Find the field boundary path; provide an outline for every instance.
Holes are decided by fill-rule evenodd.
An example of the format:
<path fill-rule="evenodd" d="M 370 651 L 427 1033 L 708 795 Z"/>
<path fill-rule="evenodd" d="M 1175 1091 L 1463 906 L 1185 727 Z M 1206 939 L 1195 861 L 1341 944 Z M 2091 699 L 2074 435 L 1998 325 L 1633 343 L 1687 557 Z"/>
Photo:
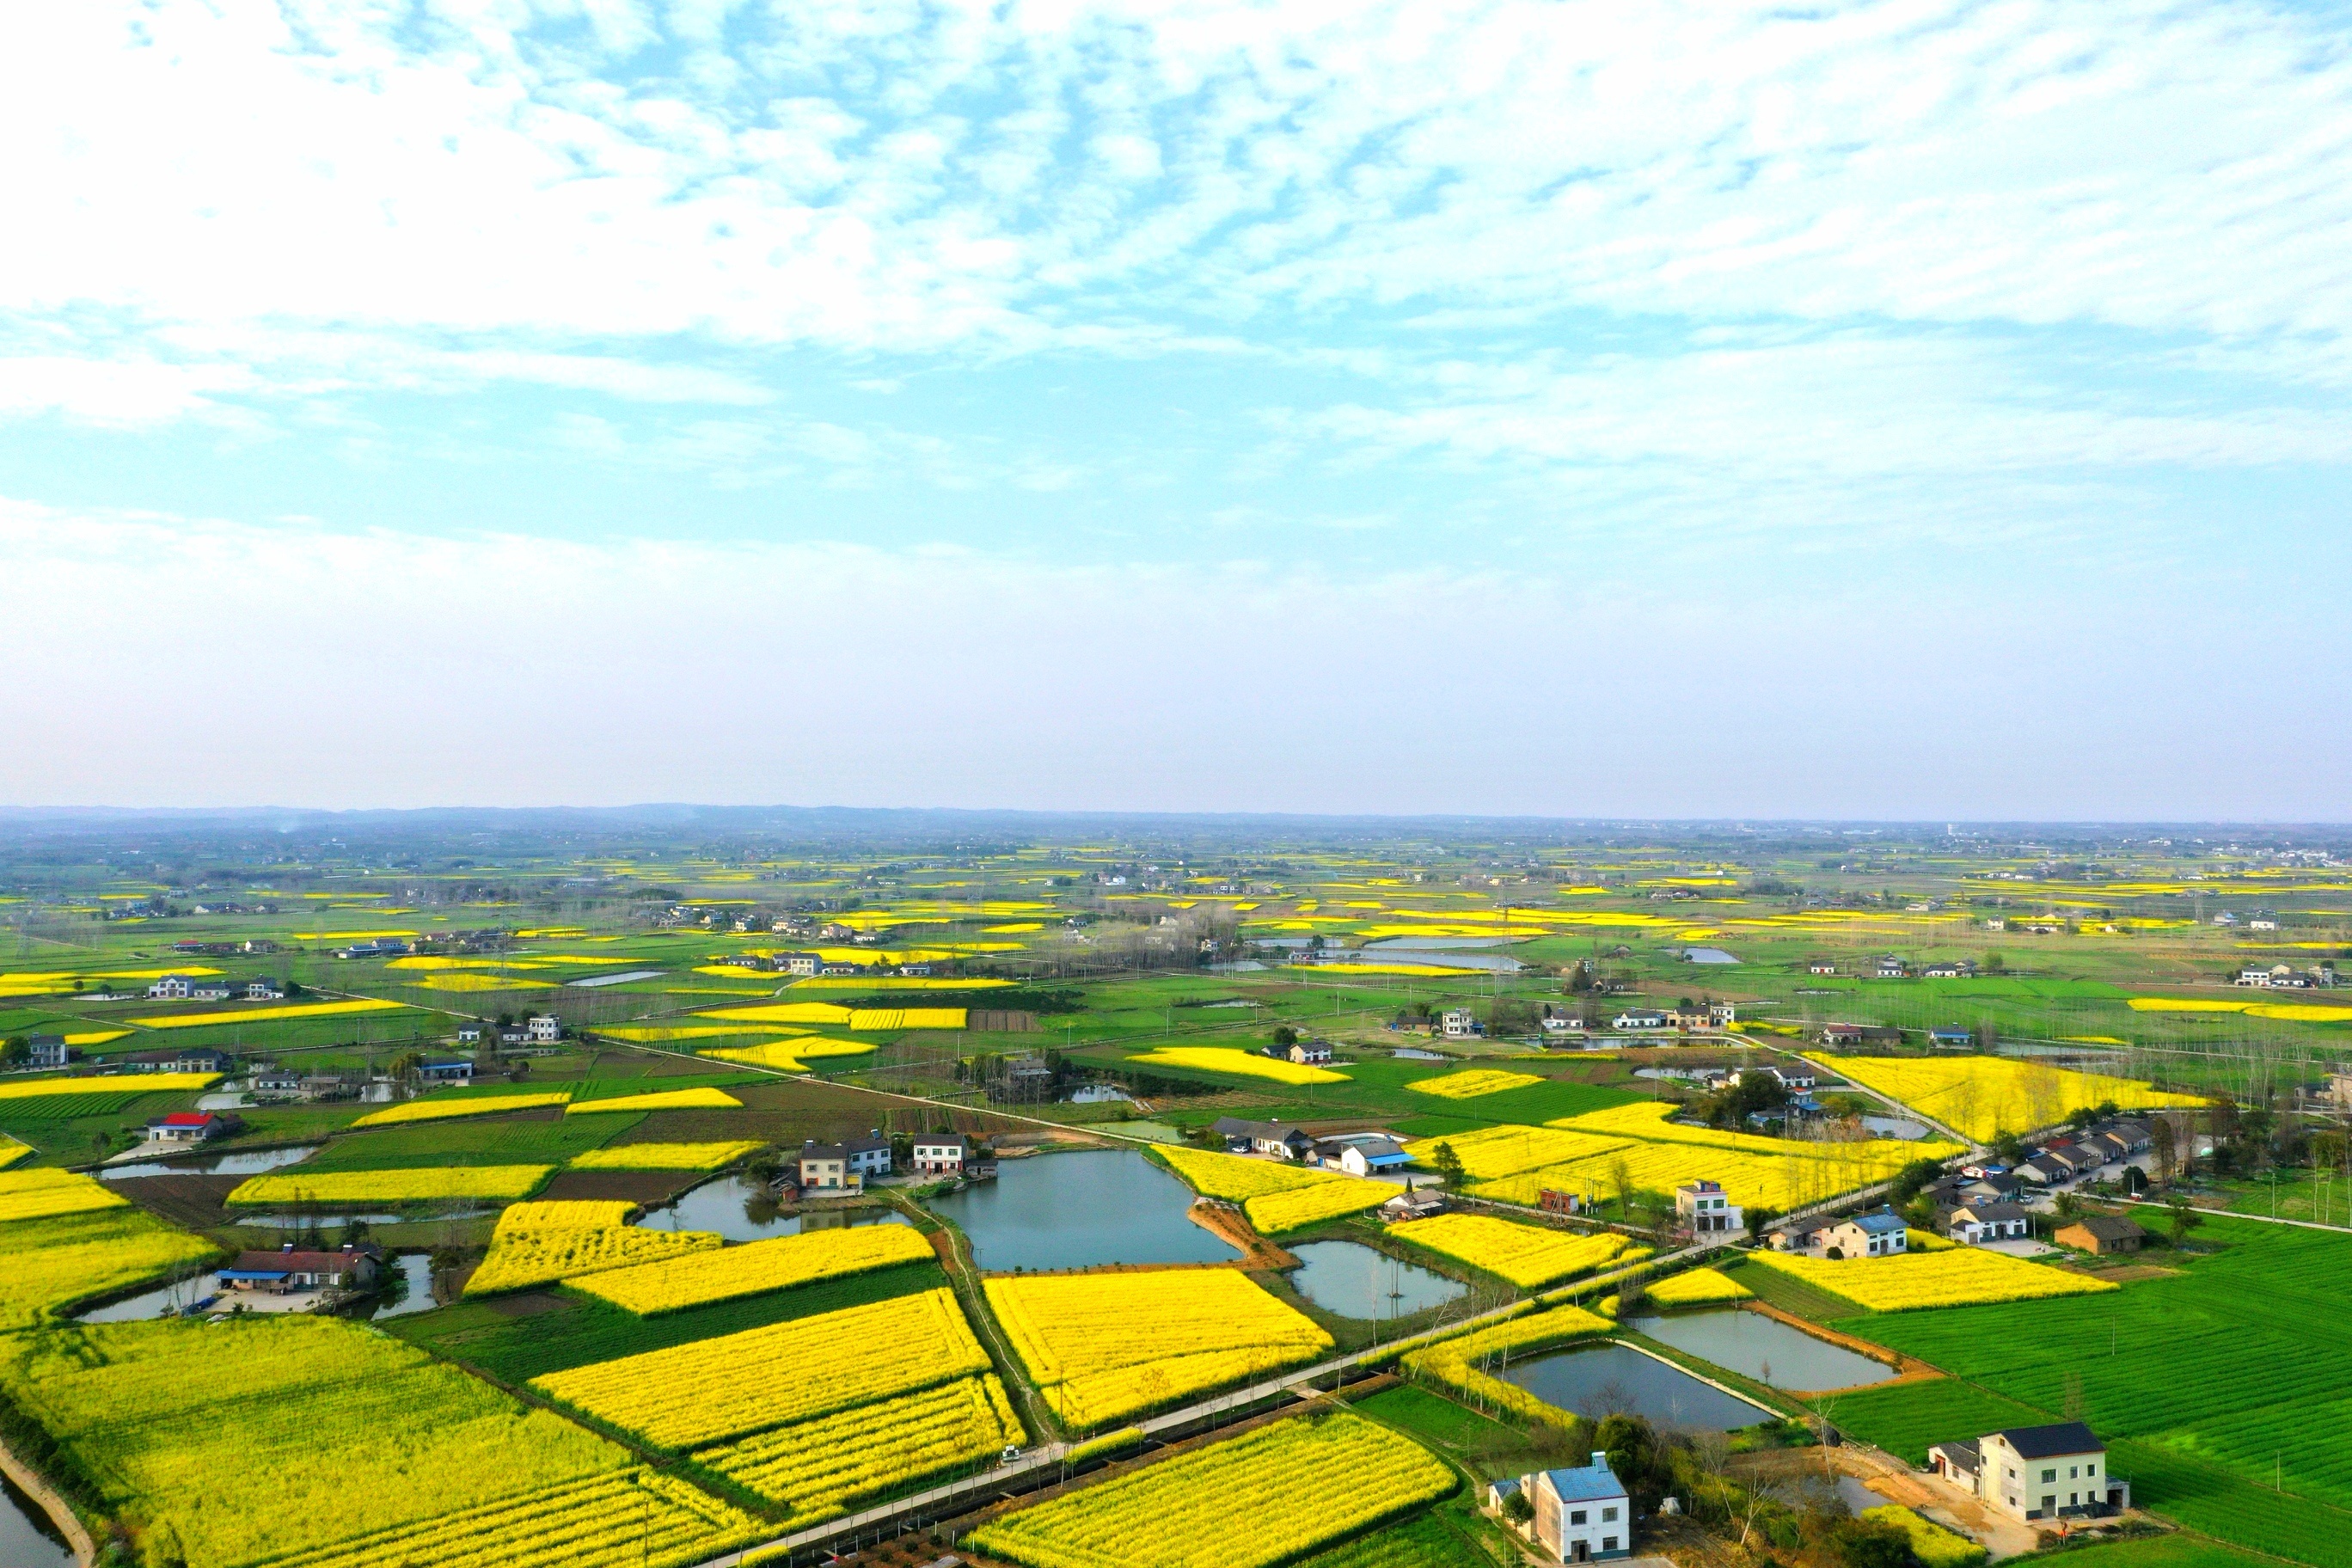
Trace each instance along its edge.
<path fill-rule="evenodd" d="M 68 1541 L 81 1568 L 94 1568 L 99 1555 L 92 1538 L 72 1509 L 40 1473 L 16 1456 L 5 1442 L 0 1442 L 0 1470 L 41 1510 Z"/>

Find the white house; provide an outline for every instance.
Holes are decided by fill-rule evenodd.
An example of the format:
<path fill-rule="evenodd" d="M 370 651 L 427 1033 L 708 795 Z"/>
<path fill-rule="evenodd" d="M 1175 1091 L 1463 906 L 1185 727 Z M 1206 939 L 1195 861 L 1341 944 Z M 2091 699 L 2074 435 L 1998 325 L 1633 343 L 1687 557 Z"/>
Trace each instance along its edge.
<path fill-rule="evenodd" d="M 1288 1058 L 1293 1064 L 1317 1066 L 1328 1065 L 1332 1059 L 1332 1051 L 1328 1043 L 1303 1041 L 1295 1042 L 1289 1048 Z"/>
<path fill-rule="evenodd" d="M 1980 1245 L 1987 1241 L 2025 1238 L 2030 1229 L 2030 1213 L 2020 1204 L 2003 1201 L 1972 1202 L 1950 1212 L 1944 1226 L 1948 1238 L 1962 1245 Z"/>
<path fill-rule="evenodd" d="M 532 1016 L 527 1021 L 530 1040 L 535 1044 L 553 1044 L 561 1039 L 562 1026 L 561 1019 L 553 1016 Z"/>
<path fill-rule="evenodd" d="M 1740 1206 L 1730 1204 L 1724 1188 L 1715 1180 L 1704 1178 L 1676 1186 L 1675 1199 L 1677 1217 L 1682 1228 L 1695 1236 L 1736 1234 L 1744 1228 L 1744 1212 Z"/>
<path fill-rule="evenodd" d="M 1939 1443 L 1929 1449 L 1930 1470 L 1976 1495 L 1990 1510 L 2021 1521 L 2111 1515 L 2130 1508 L 2130 1485 L 2107 1474 L 2106 1450 L 2084 1423 L 2075 1421 L 2034 1427 L 2007 1429 L 1968 1442 Z"/>
<path fill-rule="evenodd" d="M 1664 1012 L 1655 1010 L 1629 1010 L 1616 1016 L 1612 1021 L 1612 1028 L 1622 1031 L 1660 1030 L 1667 1027 L 1667 1017 Z"/>
<path fill-rule="evenodd" d="M 911 1158 L 913 1169 L 919 1174 L 941 1175 L 961 1175 L 969 1157 L 969 1143 L 962 1135 L 950 1133 L 928 1133 L 919 1135 L 912 1141 Z"/>
<path fill-rule="evenodd" d="M 1888 1210 L 1837 1221 L 1820 1233 L 1825 1248 L 1835 1248 L 1846 1258 L 1895 1255 L 1907 1251 L 1907 1230 L 1903 1218 Z"/>
<path fill-rule="evenodd" d="M 146 994 L 149 999 L 185 1000 L 189 998 L 193 984 L 187 976 L 177 974 L 167 974 L 155 980 L 147 987 Z"/>
<path fill-rule="evenodd" d="M 1521 1481 L 1534 1506 L 1533 1531 L 1537 1547 L 1547 1560 L 1563 1563 L 1621 1559 L 1631 1555 L 1632 1508 L 1625 1488 L 1613 1475 L 1604 1453 L 1595 1453 L 1589 1466 L 1542 1471 Z"/>
<path fill-rule="evenodd" d="M 1467 1037 L 1478 1032 L 1475 1016 L 1468 1009 L 1448 1009 L 1440 1016 L 1443 1034 L 1449 1038 Z"/>
<path fill-rule="evenodd" d="M 265 978 L 251 979 L 245 984 L 245 998 L 251 1001 L 268 1001 L 283 999 L 285 993 L 276 981 Z"/>

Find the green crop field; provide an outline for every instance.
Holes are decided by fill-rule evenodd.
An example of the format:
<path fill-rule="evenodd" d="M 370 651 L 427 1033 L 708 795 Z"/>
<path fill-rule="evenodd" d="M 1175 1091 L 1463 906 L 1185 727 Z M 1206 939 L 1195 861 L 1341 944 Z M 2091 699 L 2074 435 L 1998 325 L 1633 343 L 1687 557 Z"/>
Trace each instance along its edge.
<path fill-rule="evenodd" d="M 1832 1418 L 1862 1436 L 1916 1462 L 1930 1441 L 1977 1436 L 2000 1426 L 2078 1415 L 2116 1447 L 2110 1468 L 2134 1482 L 2136 1499 L 2231 1541 L 2315 1563 L 2331 1561 L 2321 1542 L 2352 1540 L 2352 1458 L 2344 1442 L 2352 1398 L 2352 1335 L 2341 1308 L 2352 1268 L 2352 1236 L 2215 1219 L 2197 1234 L 2205 1253 L 2148 1256 L 2182 1271 L 2168 1278 L 2138 1279 L 2110 1294 L 1843 1319 L 1832 1326 L 1915 1355 L 1955 1374 L 1955 1379 L 1838 1396 Z"/>

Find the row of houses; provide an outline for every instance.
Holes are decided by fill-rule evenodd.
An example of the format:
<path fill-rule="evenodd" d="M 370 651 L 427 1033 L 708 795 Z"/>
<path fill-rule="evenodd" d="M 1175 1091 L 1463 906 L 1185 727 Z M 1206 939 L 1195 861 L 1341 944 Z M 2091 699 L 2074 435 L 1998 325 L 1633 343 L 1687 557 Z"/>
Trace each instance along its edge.
<path fill-rule="evenodd" d="M 1400 1138 L 1386 1131 L 1361 1131 L 1318 1136 L 1296 1124 L 1275 1120 L 1261 1121 L 1226 1117 L 1213 1124 L 1212 1135 L 1223 1141 L 1230 1152 L 1268 1156 L 1338 1170 L 1357 1177 L 1403 1167 L 1412 1163 Z"/>
<path fill-rule="evenodd" d="M 110 1059 L 109 1065 L 120 1071 L 132 1073 L 174 1072 L 223 1073 L 230 1069 L 235 1060 L 227 1053 L 209 1047 L 185 1047 L 178 1049 L 141 1052 Z M 27 1037 L 28 1066 L 34 1069 L 61 1069 L 83 1058 L 80 1049 L 71 1047 L 62 1035 L 43 1034 Z"/>
<path fill-rule="evenodd" d="M 1974 978 L 1980 971 L 1973 960 L 1960 959 L 1937 960 L 1916 967 L 1898 955 L 1885 954 L 1853 966 L 1850 973 L 1857 977 L 1884 979 L 1925 978 Z M 1811 975 L 1833 976 L 1843 973 L 1839 963 L 1832 958 L 1816 958 L 1808 961 L 1807 969 Z"/>
<path fill-rule="evenodd" d="M 224 1001 L 239 998 L 253 1001 L 282 1000 L 286 994 L 285 983 L 265 977 L 238 981 L 216 977 L 194 977 L 176 973 L 163 975 L 149 984 L 144 994 L 151 1000 Z"/>
<path fill-rule="evenodd" d="M 837 1194 L 860 1192 L 868 1178 L 893 1173 L 894 1154 L 891 1141 L 875 1128 L 866 1136 L 835 1142 L 805 1141 L 796 1163 L 797 1184 L 805 1192 Z M 971 1141 L 958 1133 L 937 1131 L 917 1134 L 911 1141 L 909 1168 L 914 1174 L 940 1178 L 983 1173 L 983 1168 L 975 1163 Z"/>
<path fill-rule="evenodd" d="M 515 1049 L 559 1043 L 562 1037 L 563 1026 L 561 1017 L 550 1015 L 531 1016 L 520 1025 L 490 1025 L 478 1021 L 461 1026 L 457 1034 L 460 1045 L 477 1045 L 492 1038 L 499 1049 Z"/>
<path fill-rule="evenodd" d="M 2336 983 L 2336 973 L 2332 965 L 2315 964 L 2299 972 L 2285 963 L 2269 966 L 2247 965 L 2242 968 L 2231 984 L 2242 987 L 2305 989 L 2333 988 Z"/>
<path fill-rule="evenodd" d="M 1737 1005 L 1728 1002 L 1702 1004 L 1687 1007 L 1660 1008 L 1628 1008 L 1611 1018 L 1611 1028 L 1625 1032 L 1668 1031 L 1689 1032 L 1727 1029 L 1737 1019 Z"/>

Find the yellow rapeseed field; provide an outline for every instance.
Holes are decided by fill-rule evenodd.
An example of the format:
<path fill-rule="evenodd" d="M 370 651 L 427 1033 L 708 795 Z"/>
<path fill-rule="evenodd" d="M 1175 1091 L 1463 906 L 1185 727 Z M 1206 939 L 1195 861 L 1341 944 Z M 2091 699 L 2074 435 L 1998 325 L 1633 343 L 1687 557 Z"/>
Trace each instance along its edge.
<path fill-rule="evenodd" d="M 971 1534 L 975 1550 L 1032 1568 L 1260 1568 L 1288 1562 L 1454 1489 L 1454 1470 L 1406 1436 L 1349 1413 L 1291 1417 L 997 1519 Z"/>
<path fill-rule="evenodd" d="M 125 1206 L 128 1201 L 94 1178 L 55 1168 L 44 1168 L 0 1173 L 0 1223 L 41 1219 Z"/>
<path fill-rule="evenodd" d="M 745 1024 L 848 1025 L 852 1009 L 838 1004 L 814 1002 L 801 1002 L 731 1006 L 703 1011 L 692 1016 L 705 1021 Z"/>
<path fill-rule="evenodd" d="M 596 1035 L 634 1043 L 667 1043 L 676 1041 L 767 1034 L 793 1036 L 807 1034 L 806 1026 L 780 1025 L 734 1025 L 652 1026 L 624 1025 L 597 1026 L 593 1031 Z"/>
<path fill-rule="evenodd" d="M 596 1475 L 335 1542 L 268 1555 L 266 1568 L 386 1568 L 390 1564 L 431 1563 L 434 1568 L 682 1568 L 761 1540 L 774 1529 L 680 1478 L 648 1469 Z"/>
<path fill-rule="evenodd" d="M 1218 1072 L 1297 1085 L 1350 1081 L 1346 1075 L 1322 1068 L 1295 1063 L 1234 1048 L 1214 1047 L 1165 1047 L 1127 1058 L 1134 1064 L 1146 1067 L 1162 1066 Z"/>
<path fill-rule="evenodd" d="M 1242 1204 L 1253 1225 L 1265 1235 L 1277 1235 L 1327 1219 L 1375 1207 L 1397 1194 L 1397 1189 L 1386 1184 L 1362 1180 L 1324 1169 L 1302 1167 L 1286 1161 L 1247 1158 L 1171 1144 L 1157 1146 L 1157 1152 L 1200 1194 Z"/>
<path fill-rule="evenodd" d="M 568 1168 L 583 1170 L 650 1170 L 698 1172 L 719 1170 L 766 1146 L 759 1139 L 716 1142 L 647 1142 L 614 1145 L 585 1152 L 570 1160 Z"/>
<path fill-rule="evenodd" d="M 666 1259 L 577 1281 L 577 1288 L 636 1315 L 646 1316 L 783 1289 L 816 1281 L 937 1258 L 929 1241 L 910 1226 L 877 1225 L 758 1241 L 695 1257 Z"/>
<path fill-rule="evenodd" d="M 1852 1301 L 1871 1311 L 1885 1312 L 2103 1292 L 2119 1289 L 2113 1283 L 1971 1247 L 1928 1254 L 1909 1254 L 1836 1261 L 1759 1249 L 1751 1255 L 1754 1262 Z"/>
<path fill-rule="evenodd" d="M 2017 1058 L 1977 1056 L 1924 1058 L 1815 1056 L 1822 1065 L 1984 1142 L 2004 1131 L 2021 1134 L 2060 1123 L 2073 1111 L 2111 1101 L 2125 1109 L 2194 1107 L 2206 1103 L 2200 1097 L 2159 1090 L 2146 1083 L 2100 1074 L 2063 1069 Z"/>
<path fill-rule="evenodd" d="M 555 1169 L 548 1165 L 509 1165 L 374 1171 L 304 1173 L 292 1169 L 253 1176 L 232 1191 L 226 1201 L 232 1205 L 257 1205 L 286 1203 L 349 1205 L 520 1198 L 535 1188 Z"/>
<path fill-rule="evenodd" d="M 924 1007 L 920 1008 L 853 1009 L 848 1023 L 852 1031 L 919 1030 L 924 1029 L 961 1030 L 967 1026 L 968 1010 L 961 1007 Z"/>
<path fill-rule="evenodd" d="M 1482 1408 L 1504 1410 L 1526 1420 L 1567 1428 L 1574 1418 L 1531 1394 L 1483 1370 L 1479 1363 L 1505 1355 L 1516 1360 L 1546 1349 L 1607 1332 L 1613 1327 L 1606 1319 L 1570 1304 L 1517 1316 L 1475 1331 L 1444 1338 L 1404 1354 L 1401 1365 L 1409 1376 L 1433 1382 L 1475 1401 Z"/>
<path fill-rule="evenodd" d="M 949 1473 L 992 1463 L 1004 1447 L 1024 1445 L 1027 1436 L 994 1374 L 982 1373 L 695 1453 L 695 1462 L 791 1510 L 790 1524 L 797 1529 L 843 1513 L 869 1498 Z"/>
<path fill-rule="evenodd" d="M 548 1397 L 638 1435 L 651 1445 L 677 1451 L 724 1441 L 760 1430 L 803 1421 L 988 1371 L 990 1363 L 947 1288 L 943 1288 L 541 1375 L 530 1386 Z"/>
<path fill-rule="evenodd" d="M 1751 1298 L 1754 1292 L 1715 1269 L 1700 1268 L 1648 1283 L 1643 1289 L 1652 1300 L 1664 1307 L 1682 1307 L 1738 1300 Z"/>
<path fill-rule="evenodd" d="M 1449 1146 L 1471 1179 L 1491 1180 L 1548 1166 L 1561 1165 L 1630 1146 L 1632 1139 L 1570 1130 L 1561 1127 L 1503 1124 L 1469 1132 L 1413 1141 L 1405 1146 L 1416 1163 L 1434 1166 L 1440 1143 Z"/>
<path fill-rule="evenodd" d="M 1538 1076 L 1496 1069 L 1468 1069 L 1407 1083 L 1405 1087 L 1418 1092 L 1450 1099 L 1467 1099 L 1539 1084 L 1547 1080 Z"/>
<path fill-rule="evenodd" d="M 232 1006 L 216 1012 L 139 1017 L 130 1021 L 150 1028 L 163 1029 L 228 1024 L 241 1025 L 281 1022 L 299 1018 L 331 1016 L 404 1009 L 405 1004 L 376 999 L 358 999 L 323 1003 L 257 1006 Z"/>
<path fill-rule="evenodd" d="M 1607 1232 L 1584 1237 L 1485 1215 L 1447 1214 L 1389 1226 L 1389 1234 L 1507 1280 L 1523 1289 L 1533 1289 L 1603 1268 L 1637 1250 L 1625 1237 Z"/>
<path fill-rule="evenodd" d="M 822 1058 L 868 1054 L 877 1048 L 873 1043 L 819 1037 L 808 1037 L 737 1047 L 700 1047 L 698 1053 L 713 1059 L 793 1072 L 814 1071 L 809 1063 Z"/>
<path fill-rule="evenodd" d="M 0 1084 L 0 1100 L 39 1098 L 56 1095 L 183 1092 L 205 1089 L 223 1076 L 213 1073 L 174 1073 L 141 1074 L 134 1078 L 121 1076 L 18 1079 Z"/>
<path fill-rule="evenodd" d="M 470 1297 L 526 1289 L 612 1270 L 623 1270 L 694 1253 L 717 1252 L 724 1239 L 715 1233 L 678 1232 L 619 1225 L 542 1229 L 511 1228 L 501 1223 L 483 1263 L 469 1277 L 463 1294 Z"/>
<path fill-rule="evenodd" d="M 1932 1141 L 1803 1142 L 1783 1140 L 1672 1123 L 1676 1107 L 1667 1103 L 1635 1102 L 1548 1123 L 1549 1129 L 1625 1142 L 1577 1158 L 1473 1183 L 1475 1194 L 1532 1206 L 1546 1187 L 1613 1201 L 1621 1163 L 1633 1190 L 1666 1195 L 1684 1183 L 1704 1178 L 1717 1180 L 1743 1205 L 1765 1205 L 1782 1211 L 1885 1179 L 1914 1160 L 1958 1153 L 1958 1144 Z M 1492 1158 L 1504 1158 L 1507 1144 L 1502 1142 Z"/>
<path fill-rule="evenodd" d="M 566 1116 L 615 1112 L 639 1112 L 671 1110 L 712 1109 L 740 1109 L 743 1101 L 714 1086 L 587 1100 L 575 1100 L 567 1106 Z"/>
<path fill-rule="evenodd" d="M 0 1332 L 23 1329 L 80 1300 L 125 1289 L 162 1276 L 185 1271 L 215 1257 L 218 1248 L 206 1240 L 173 1229 L 136 1207 L 115 1205 L 76 1214 L 0 1225 Z"/>
<path fill-rule="evenodd" d="M 568 1103 L 572 1092 L 567 1089 L 478 1096 L 427 1095 L 361 1116 L 351 1124 L 356 1129 L 480 1115 L 497 1114 Z"/>
<path fill-rule="evenodd" d="M 1204 1268 L 1063 1276 L 997 1277 L 984 1281 L 991 1305 L 1031 1376 L 1066 1426 L 1080 1431 L 1316 1358 L 1334 1342 L 1318 1325 L 1268 1295 L 1237 1270 Z"/>
<path fill-rule="evenodd" d="M 493 1232 L 496 1237 L 518 1232 L 620 1226 L 625 1225 L 639 1205 L 625 1200 L 544 1200 L 512 1204 L 503 1210 Z"/>
<path fill-rule="evenodd" d="M 35 1152 L 31 1146 L 17 1142 L 4 1135 L 0 1135 L 0 1170 L 4 1170 L 20 1160 L 30 1157 Z"/>

